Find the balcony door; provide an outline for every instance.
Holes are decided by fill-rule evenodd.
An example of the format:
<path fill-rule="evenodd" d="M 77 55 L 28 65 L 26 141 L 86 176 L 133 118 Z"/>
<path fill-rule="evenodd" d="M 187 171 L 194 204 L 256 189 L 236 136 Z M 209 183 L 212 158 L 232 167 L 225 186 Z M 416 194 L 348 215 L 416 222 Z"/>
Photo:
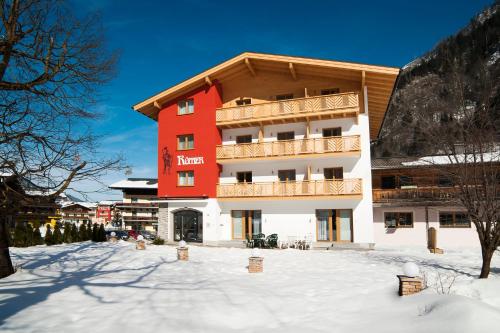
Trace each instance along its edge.
<path fill-rule="evenodd" d="M 335 128 L 325 128 L 322 130 L 323 142 L 323 147 L 324 151 L 329 152 L 341 151 L 342 140 L 337 137 L 342 137 L 342 132 L 341 127 L 337 127 Z"/>
<path fill-rule="evenodd" d="M 232 220 L 232 239 L 251 239 L 257 234 L 262 233 L 262 227 L 261 210 L 231 210 Z"/>
<path fill-rule="evenodd" d="M 276 152 L 280 155 L 292 155 L 295 153 L 294 148 L 294 142 L 295 134 L 292 130 L 288 132 L 281 132 L 277 133 L 277 140 L 279 141 L 277 144 L 278 151 Z"/>
<path fill-rule="evenodd" d="M 296 194 L 297 190 L 296 185 L 297 187 L 296 180 L 296 171 L 295 169 L 292 169 L 288 170 L 278 170 L 278 176 L 280 183 L 277 188 L 277 195 L 292 196 Z"/>
<path fill-rule="evenodd" d="M 324 189 L 325 194 L 329 194 L 334 195 L 344 191 L 342 191 L 343 182 L 333 181 L 336 180 L 342 180 L 343 178 L 343 168 L 341 167 L 336 167 L 334 168 L 324 168 L 324 177 L 325 181 L 323 187 L 324 185 Z"/>
<path fill-rule="evenodd" d="M 352 219 L 352 210 L 348 209 L 336 209 L 332 210 L 320 209 L 316 211 L 317 227 L 317 241 L 342 242 L 353 242 L 352 231 L 353 226 Z"/>

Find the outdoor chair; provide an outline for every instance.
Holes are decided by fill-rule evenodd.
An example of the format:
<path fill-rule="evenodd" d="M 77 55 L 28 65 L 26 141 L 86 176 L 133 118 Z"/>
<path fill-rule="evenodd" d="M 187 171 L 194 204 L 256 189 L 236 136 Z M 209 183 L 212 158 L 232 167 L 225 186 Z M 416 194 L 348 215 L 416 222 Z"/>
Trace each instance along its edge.
<path fill-rule="evenodd" d="M 307 234 L 309 235 L 306 235 L 304 242 L 304 249 L 307 250 L 312 248 L 312 234 Z"/>
<path fill-rule="evenodd" d="M 265 234 L 261 233 L 253 235 L 254 246 L 260 248 L 266 247 L 265 246 L 265 241 L 266 237 Z"/>
<path fill-rule="evenodd" d="M 278 235 L 276 234 L 270 234 L 266 239 L 266 247 L 273 248 L 279 247 L 278 246 Z"/>
<path fill-rule="evenodd" d="M 250 248 L 254 248 L 255 244 L 254 245 L 254 240 L 252 239 L 250 239 L 249 235 L 246 235 L 246 247 Z"/>

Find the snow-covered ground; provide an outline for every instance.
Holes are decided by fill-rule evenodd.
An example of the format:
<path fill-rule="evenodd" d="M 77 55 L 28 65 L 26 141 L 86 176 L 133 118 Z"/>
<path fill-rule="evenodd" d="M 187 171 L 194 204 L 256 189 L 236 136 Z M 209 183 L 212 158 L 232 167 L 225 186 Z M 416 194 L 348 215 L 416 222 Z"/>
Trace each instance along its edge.
<path fill-rule="evenodd" d="M 145 251 L 135 250 L 134 245 L 126 242 L 116 244 L 87 242 L 76 244 L 11 250 L 15 264 L 20 268 L 16 274 L 0 281 L 0 332 L 212 332 L 265 332 L 269 330 L 299 332 L 494 332 L 500 326 L 500 259 L 497 254 L 493 261 L 491 277 L 487 280 L 478 280 L 480 254 L 478 250 L 472 250 L 433 255 L 422 249 L 378 249 L 374 251 L 327 251 L 263 250 L 265 272 L 261 274 L 249 274 L 246 269 L 250 250 L 190 246 L 189 262 L 177 262 L 175 248 L 168 246 L 148 246 Z M 396 275 L 401 273 L 401 266 L 408 261 L 415 261 L 426 274 L 431 287 L 417 295 L 402 297 L 397 296 L 398 283 Z M 436 283 L 438 272 L 445 290 L 452 278 L 457 278 L 449 294 L 438 294 Z"/>

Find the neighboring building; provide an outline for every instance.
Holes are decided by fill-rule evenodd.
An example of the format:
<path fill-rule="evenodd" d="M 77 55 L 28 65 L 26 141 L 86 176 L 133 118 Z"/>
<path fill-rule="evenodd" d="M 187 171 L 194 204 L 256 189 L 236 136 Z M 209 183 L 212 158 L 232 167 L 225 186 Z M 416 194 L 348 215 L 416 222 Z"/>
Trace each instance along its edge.
<path fill-rule="evenodd" d="M 429 228 L 434 227 L 437 231 L 437 245 L 441 248 L 446 248 L 464 246 L 479 246 L 479 239 L 475 228 L 467 217 L 464 208 L 457 204 L 456 195 L 456 189 L 450 179 L 443 176 L 435 169 L 423 163 L 426 158 L 402 158 L 376 159 L 372 160 L 373 210 L 376 243 L 382 245 L 410 245 L 427 246 Z"/>
<path fill-rule="evenodd" d="M 370 139 L 377 137 L 399 69 L 390 67 L 255 53 L 244 53 L 229 60 L 137 104 L 133 108 L 158 122 L 158 159 L 159 235 L 169 241 L 183 240 L 208 244 L 238 244 L 258 233 L 277 234 L 280 240 L 299 238 L 312 240 L 315 247 L 327 247 L 337 243 L 374 244 L 370 151 Z"/>
<path fill-rule="evenodd" d="M 115 202 L 106 200 L 105 201 L 101 201 L 97 204 L 96 213 L 96 219 L 97 223 L 104 223 L 105 225 L 111 222 L 112 220 L 112 216 L 114 208 Z"/>
<path fill-rule="evenodd" d="M 96 211 L 97 206 L 95 203 L 81 202 L 71 202 L 62 206 L 60 210 L 61 210 L 62 219 L 61 222 L 63 223 L 67 222 L 72 223 L 79 225 L 82 223 L 89 223 L 87 222 L 95 223 Z"/>
<path fill-rule="evenodd" d="M 17 198 L 11 195 L 4 202 L 5 206 L 12 208 L 7 217 L 7 221 L 11 228 L 15 227 L 16 223 L 30 224 L 36 227 L 49 223 L 53 224 L 60 219 L 59 210 L 59 206 L 56 200 L 50 198 L 41 191 L 31 182 L 24 180 L 19 180 L 10 173 L 6 172 L 0 172 L 0 186 L 7 185 L 21 195 L 21 198 Z M 26 200 L 23 196 L 29 196 L 31 200 Z"/>
<path fill-rule="evenodd" d="M 115 202 L 115 213 L 120 214 L 124 228 L 138 231 L 142 230 L 157 231 L 158 225 L 158 213 L 157 192 L 158 184 L 157 179 L 145 178 L 128 178 L 128 179 L 120 181 L 109 186 L 110 188 L 122 190 L 123 194 L 123 202 Z"/>

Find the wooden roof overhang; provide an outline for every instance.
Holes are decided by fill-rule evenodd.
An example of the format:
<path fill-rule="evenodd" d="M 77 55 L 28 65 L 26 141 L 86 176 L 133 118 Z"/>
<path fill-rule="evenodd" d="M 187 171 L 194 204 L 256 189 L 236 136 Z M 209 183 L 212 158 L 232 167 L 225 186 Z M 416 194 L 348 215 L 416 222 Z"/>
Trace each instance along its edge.
<path fill-rule="evenodd" d="M 145 100 L 134 105 L 133 109 L 157 121 L 158 113 L 163 105 L 195 89 L 205 85 L 211 85 L 216 80 L 222 84 L 227 81 L 235 78 L 243 73 L 255 76 L 261 71 L 289 73 L 292 79 L 299 77 L 329 77 L 360 82 L 360 89 L 363 85 L 367 86 L 371 138 L 375 139 L 381 126 L 400 68 L 327 60 L 258 53 L 245 52 L 163 91 Z"/>

